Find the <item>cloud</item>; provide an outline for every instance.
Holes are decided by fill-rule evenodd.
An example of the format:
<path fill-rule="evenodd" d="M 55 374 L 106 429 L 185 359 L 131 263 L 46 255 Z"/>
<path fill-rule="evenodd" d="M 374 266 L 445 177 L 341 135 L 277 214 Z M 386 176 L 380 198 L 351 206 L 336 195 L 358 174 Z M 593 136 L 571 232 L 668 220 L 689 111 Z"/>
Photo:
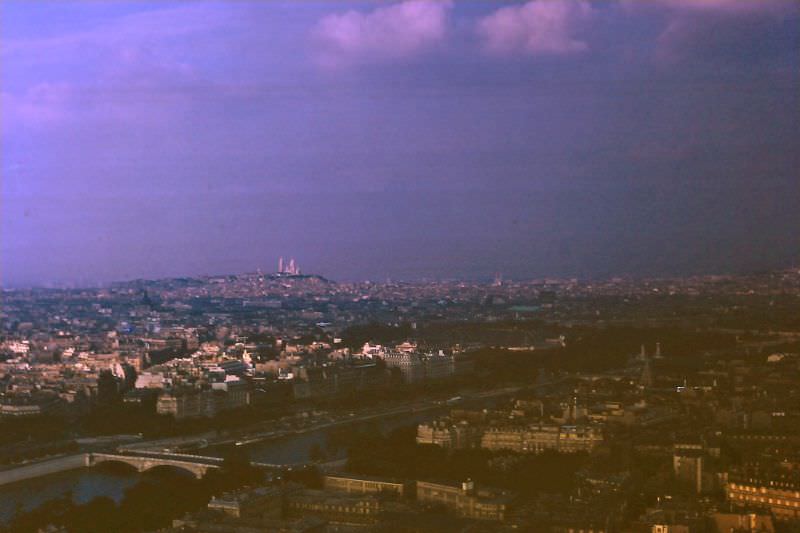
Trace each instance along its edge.
<path fill-rule="evenodd" d="M 194 97 L 218 88 L 197 77 L 186 64 L 174 63 L 153 56 L 146 51 L 138 48 L 124 48 L 113 55 L 118 59 L 113 65 L 105 66 L 94 80 L 45 82 L 36 83 L 16 94 L 6 91 L 2 92 L 2 122 L 3 134 L 12 132 L 19 128 L 54 129 L 89 121 L 95 122 L 141 123 L 164 122 L 174 119 L 177 112 L 185 109 Z"/>
<path fill-rule="evenodd" d="M 448 16 L 453 3 L 449 1 L 419 0 L 408 0 L 400 3 L 378 8 L 368 13 L 351 10 L 342 14 L 332 14 L 320 19 L 311 34 L 317 47 L 317 59 L 322 66 L 334 68 L 358 64 L 404 59 L 415 56 L 441 43 L 446 36 Z"/>
<path fill-rule="evenodd" d="M 226 12 L 216 13 L 197 5 L 127 15 L 85 30 L 62 33 L 47 37 L 7 40 L 3 42 L 2 53 L 8 80 L 13 80 L 13 89 L 4 87 L 2 98 L 2 130 L 4 135 L 26 128 L 52 132 L 69 127 L 78 128 L 89 120 L 93 126 L 100 122 L 140 123 L 165 122 L 175 117 L 174 110 L 184 110 L 193 96 L 208 90 L 210 86 L 181 55 L 186 46 L 168 47 L 197 34 L 206 34 L 231 21 Z M 218 14 L 212 21 L 207 18 L 210 14 Z"/>
<path fill-rule="evenodd" d="M 732 63 L 742 60 L 742 55 L 746 54 L 760 61 L 770 56 L 777 57 L 795 45 L 780 26 L 785 20 L 795 18 L 800 14 L 800 3 L 795 0 L 647 0 L 622 0 L 621 4 L 628 13 L 660 14 L 664 16 L 665 24 L 656 41 L 655 58 L 662 63 L 700 62 L 709 61 Z"/>
<path fill-rule="evenodd" d="M 3 124 L 3 130 L 13 131 L 12 126 L 17 126 L 21 124 L 28 124 L 39 125 L 52 123 L 64 119 L 66 103 L 72 99 L 72 90 L 68 84 L 60 83 L 43 83 L 30 88 L 21 97 L 8 92 L 2 92 Z"/>
<path fill-rule="evenodd" d="M 484 41 L 484 48 L 491 53 L 505 54 L 520 53 L 534 55 L 554 55 L 578 53 L 588 49 L 587 43 L 575 37 L 581 25 L 591 16 L 592 8 L 586 0 L 532 0 L 522 5 L 503 7 L 478 21 L 478 31 Z"/>
<path fill-rule="evenodd" d="M 2 56 L 11 58 L 21 55 L 43 62 L 58 61 L 65 57 L 72 57 L 76 54 L 84 53 L 89 47 L 104 49 L 125 45 L 131 42 L 158 41 L 163 44 L 168 39 L 180 40 L 196 34 L 215 29 L 231 22 L 231 10 L 211 9 L 211 5 L 196 4 L 135 13 L 113 19 L 87 30 L 70 32 L 48 37 L 6 40 L 2 43 Z"/>
<path fill-rule="evenodd" d="M 641 0 L 626 0 L 623 2 L 626 7 L 634 9 L 659 7 L 681 12 L 737 14 L 741 15 L 771 13 L 776 14 L 784 13 L 797 8 L 795 0 L 649 0 L 645 2 Z"/>
<path fill-rule="evenodd" d="M 662 62 L 673 63 L 688 61 L 724 61 L 728 63 L 740 61 L 744 53 L 753 59 L 762 60 L 771 56 L 776 57 L 791 49 L 793 40 L 782 29 L 783 22 L 800 14 L 800 3 L 777 0 L 751 1 L 747 0 L 656 0 L 646 7 L 667 9 L 667 24 L 657 38 L 656 58 Z"/>

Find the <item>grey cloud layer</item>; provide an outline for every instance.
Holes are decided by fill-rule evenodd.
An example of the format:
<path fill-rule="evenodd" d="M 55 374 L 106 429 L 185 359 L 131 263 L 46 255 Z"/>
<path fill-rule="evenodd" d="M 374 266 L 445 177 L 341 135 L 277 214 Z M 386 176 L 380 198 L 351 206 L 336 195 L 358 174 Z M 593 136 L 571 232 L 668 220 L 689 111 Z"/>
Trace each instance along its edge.
<path fill-rule="evenodd" d="M 798 3 L 788 0 L 622 0 L 617 3 L 593 3 L 586 0 L 531 0 L 498 7 L 494 8 L 466 25 L 477 40 L 475 52 L 479 50 L 498 55 L 567 55 L 588 51 L 591 46 L 586 37 L 600 10 L 619 11 L 618 16 L 655 13 L 663 17 L 664 23 L 660 34 L 652 35 L 656 45 L 656 58 L 678 58 L 682 46 L 701 46 L 705 43 L 696 37 L 712 23 L 724 28 L 742 26 L 742 20 L 762 19 L 775 24 L 782 18 L 798 16 Z M 325 67 L 339 67 L 409 58 L 439 49 L 452 32 L 453 19 L 460 7 L 449 1 L 423 0 L 407 0 L 387 6 L 329 15 L 320 20 L 312 33 L 317 59 Z M 703 26 L 700 32 L 691 31 L 695 26 Z"/>

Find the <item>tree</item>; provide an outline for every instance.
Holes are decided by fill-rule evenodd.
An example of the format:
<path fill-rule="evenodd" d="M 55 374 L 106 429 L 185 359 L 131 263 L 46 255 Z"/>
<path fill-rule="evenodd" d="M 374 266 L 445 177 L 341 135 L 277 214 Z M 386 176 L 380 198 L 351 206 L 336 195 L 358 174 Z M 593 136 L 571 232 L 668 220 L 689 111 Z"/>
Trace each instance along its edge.
<path fill-rule="evenodd" d="M 105 370 L 100 373 L 98 380 L 97 399 L 98 405 L 105 406 L 110 406 L 118 404 L 121 400 L 119 382 L 116 377 L 112 374 L 110 370 Z"/>
<path fill-rule="evenodd" d="M 221 474 L 224 479 L 224 483 L 229 484 L 233 487 L 262 481 L 263 477 L 262 472 L 251 464 L 250 459 L 246 452 L 240 448 L 234 448 L 226 453 L 224 459 L 221 469 Z"/>
<path fill-rule="evenodd" d="M 126 391 L 130 390 L 134 388 L 137 377 L 137 373 L 134 367 L 128 364 L 123 365 L 123 370 L 125 375 L 124 390 Z"/>

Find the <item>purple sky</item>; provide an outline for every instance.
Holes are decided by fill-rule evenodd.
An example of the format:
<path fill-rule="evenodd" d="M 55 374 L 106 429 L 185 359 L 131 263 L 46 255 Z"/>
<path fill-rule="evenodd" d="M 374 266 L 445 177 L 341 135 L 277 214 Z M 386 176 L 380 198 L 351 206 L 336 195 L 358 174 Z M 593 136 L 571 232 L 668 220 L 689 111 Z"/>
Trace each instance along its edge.
<path fill-rule="evenodd" d="M 59 283 L 95 283 L 122 279 L 272 270 L 279 255 L 296 257 L 304 269 L 338 279 L 482 278 L 503 271 L 508 277 L 650 275 L 730 272 L 790 266 L 800 259 L 800 3 L 764 0 L 664 0 L 600 2 L 541 0 L 522 2 L 277 3 L 271 2 L 34 2 L 2 2 L 2 180 L 0 280 L 4 286 Z"/>

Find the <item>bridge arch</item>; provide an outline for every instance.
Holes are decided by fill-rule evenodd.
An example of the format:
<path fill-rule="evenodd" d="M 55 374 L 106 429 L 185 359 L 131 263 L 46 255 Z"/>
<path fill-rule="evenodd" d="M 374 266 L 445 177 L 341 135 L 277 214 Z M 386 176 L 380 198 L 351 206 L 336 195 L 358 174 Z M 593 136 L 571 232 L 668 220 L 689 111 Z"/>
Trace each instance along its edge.
<path fill-rule="evenodd" d="M 125 463 L 131 466 L 140 472 L 148 471 L 158 467 L 169 467 L 188 472 L 198 479 L 203 477 L 209 468 L 215 468 L 216 466 L 193 462 L 170 459 L 160 459 L 152 457 L 120 455 L 114 454 L 95 453 L 91 454 L 87 465 L 92 466 L 107 462 Z"/>
<path fill-rule="evenodd" d="M 188 468 L 180 465 L 164 464 L 153 464 L 151 465 L 147 465 L 140 471 L 144 474 L 151 474 L 156 475 L 160 473 L 173 473 L 182 476 L 192 477 L 197 479 L 202 478 L 205 474 L 205 470 L 201 473 L 197 470 Z"/>
<path fill-rule="evenodd" d="M 116 470 L 118 471 L 123 470 L 129 472 L 139 472 L 138 466 L 122 459 L 106 459 L 92 462 L 89 466 L 96 466 L 100 468 L 107 469 L 110 471 Z"/>
<path fill-rule="evenodd" d="M 141 462 L 135 457 L 130 457 L 121 455 L 101 454 L 91 454 L 89 460 L 89 466 L 96 466 L 105 463 L 111 463 L 124 464 L 130 466 L 140 472 L 141 472 Z"/>

